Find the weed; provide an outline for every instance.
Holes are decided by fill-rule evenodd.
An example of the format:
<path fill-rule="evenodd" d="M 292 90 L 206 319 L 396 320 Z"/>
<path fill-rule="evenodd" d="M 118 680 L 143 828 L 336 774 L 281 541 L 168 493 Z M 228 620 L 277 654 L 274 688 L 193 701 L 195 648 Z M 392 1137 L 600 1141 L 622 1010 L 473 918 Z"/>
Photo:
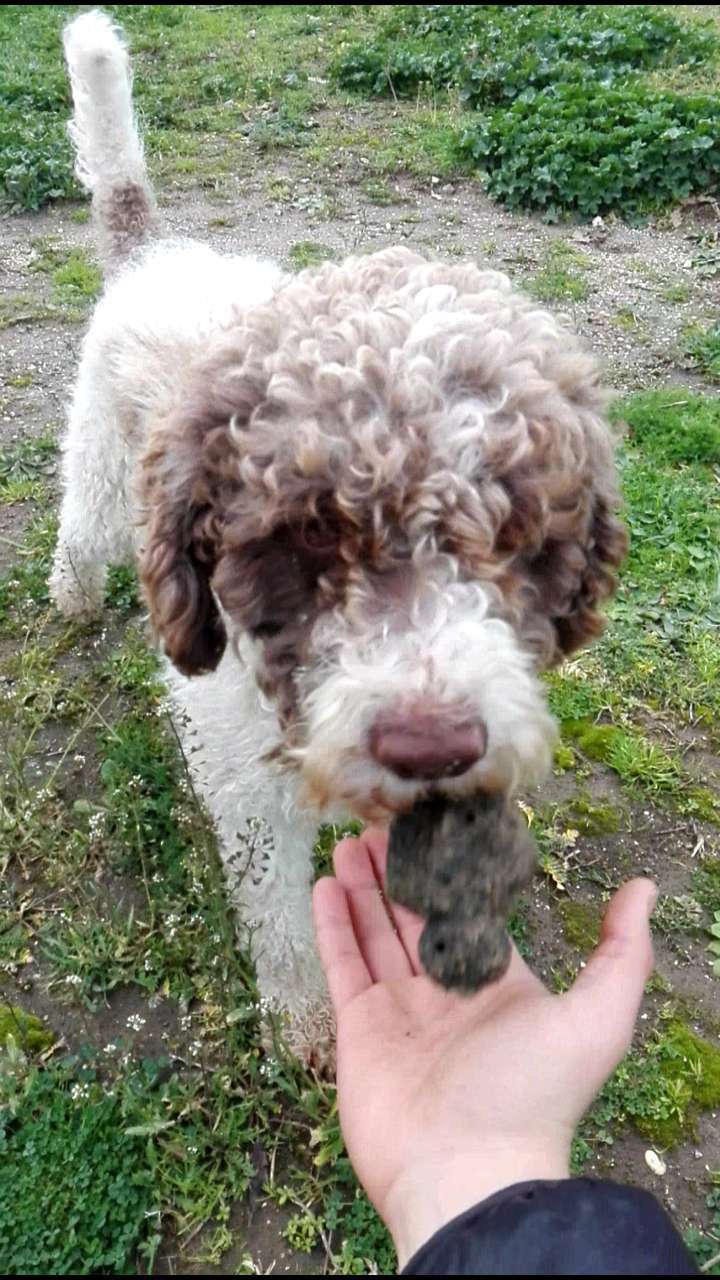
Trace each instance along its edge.
<path fill-rule="evenodd" d="M 692 876 L 692 884 L 693 894 L 700 903 L 714 913 L 720 912 L 720 857 L 704 857 Z"/>
<path fill-rule="evenodd" d="M 706 329 L 692 334 L 687 343 L 686 350 L 701 372 L 708 376 L 712 381 L 720 381 L 720 325 L 714 324 Z"/>
<path fill-rule="evenodd" d="M 74 319 L 74 316 L 65 317 L 57 308 L 24 294 L 6 294 L 0 300 L 0 330 L 29 324 L 40 323 L 66 318 Z"/>
<path fill-rule="evenodd" d="M 720 1103 L 720 1051 L 693 1032 L 681 1021 L 673 1019 L 663 1031 L 658 1031 L 639 1049 L 628 1055 L 602 1090 L 586 1121 L 581 1125 L 580 1135 L 588 1144 L 612 1144 L 615 1136 L 626 1124 L 631 1123 L 645 1139 L 663 1147 L 674 1147 L 685 1136 L 694 1135 L 697 1116 L 701 1110 L 711 1109 Z"/>
<path fill-rule="evenodd" d="M 708 944 L 707 949 L 712 958 L 712 966 L 714 975 L 720 978 L 720 911 L 715 911 L 713 921 L 709 926 L 707 931 L 713 940 Z"/>
<path fill-rule="evenodd" d="M 701 904 L 689 894 L 668 896 L 662 894 L 658 899 L 653 915 L 653 927 L 670 936 L 676 933 L 697 933 L 702 924 L 703 910 Z"/>
<path fill-rule="evenodd" d="M 719 1254 L 720 1230 L 720 1174 L 716 1173 L 710 1176 L 713 1188 L 705 1199 L 705 1205 L 712 1215 L 707 1232 L 702 1232 L 694 1227 L 687 1232 L 685 1238 L 687 1246 L 694 1253 L 703 1274 L 720 1275 L 720 1258 Z"/>
<path fill-rule="evenodd" d="M 55 471 L 54 463 L 57 447 L 54 437 L 49 432 L 38 437 L 21 440 L 14 446 L 0 450 L 0 503 L 6 504 L 30 500 L 41 500 L 45 495 L 45 478 Z"/>
<path fill-rule="evenodd" d="M 662 290 L 661 295 L 664 301 L 681 304 L 687 302 L 690 296 L 690 290 L 688 285 L 683 282 L 677 282 L 668 285 Z"/>

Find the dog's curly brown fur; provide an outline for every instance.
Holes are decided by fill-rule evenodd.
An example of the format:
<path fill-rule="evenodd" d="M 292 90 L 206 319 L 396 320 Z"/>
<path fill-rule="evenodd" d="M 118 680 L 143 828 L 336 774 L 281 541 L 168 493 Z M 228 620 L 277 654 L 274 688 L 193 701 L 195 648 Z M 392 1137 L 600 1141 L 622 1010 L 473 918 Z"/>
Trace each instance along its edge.
<path fill-rule="evenodd" d="M 508 288 L 505 278 L 470 265 L 429 263 L 408 249 L 394 249 L 305 272 L 282 287 L 270 303 L 247 314 L 189 379 L 181 406 L 155 431 L 144 461 L 148 537 L 140 568 L 154 622 L 174 663 L 188 675 L 215 668 L 226 641 L 211 585 L 229 616 L 265 644 L 267 687 L 281 688 L 303 654 L 303 641 L 318 613 L 339 604 L 355 579 L 368 571 L 381 575 L 408 561 L 419 540 L 457 559 L 463 575 L 494 584 L 516 629 L 544 668 L 597 635 L 603 626 L 599 606 L 611 593 L 627 543 L 618 515 L 614 466 L 595 366 L 544 312 Z M 474 433 L 475 465 L 450 470 L 441 415 L 474 397 L 490 409 L 488 430 Z M 434 334 L 431 315 L 434 301 L 459 323 Z M 408 351 L 408 339 L 425 316 L 428 338 Z"/>

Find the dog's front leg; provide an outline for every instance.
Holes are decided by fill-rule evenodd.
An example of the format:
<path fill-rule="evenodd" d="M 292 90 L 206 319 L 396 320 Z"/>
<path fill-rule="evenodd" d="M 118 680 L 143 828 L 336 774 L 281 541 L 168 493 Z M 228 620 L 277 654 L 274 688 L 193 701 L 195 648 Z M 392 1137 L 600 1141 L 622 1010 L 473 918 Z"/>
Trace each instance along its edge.
<path fill-rule="evenodd" d="M 176 712 L 175 716 L 194 782 L 213 819 L 232 903 L 242 923 L 251 928 L 260 994 L 269 1012 L 281 1015 L 285 1041 L 298 1056 L 318 1067 L 331 1067 L 334 1051 L 334 1027 L 326 986 L 315 945 L 311 911 L 312 855 L 318 820 L 296 804 L 294 779 L 267 762 L 267 754 L 278 741 L 276 713 L 261 705 L 253 674 L 229 648 L 215 672 L 195 679 L 185 679 L 168 665 L 167 676 Z"/>

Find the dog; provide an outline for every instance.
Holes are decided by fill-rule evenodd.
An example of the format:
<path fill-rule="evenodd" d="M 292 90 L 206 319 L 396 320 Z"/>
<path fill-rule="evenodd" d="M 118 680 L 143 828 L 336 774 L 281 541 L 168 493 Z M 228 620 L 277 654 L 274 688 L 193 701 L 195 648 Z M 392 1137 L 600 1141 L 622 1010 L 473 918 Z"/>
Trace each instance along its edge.
<path fill-rule="evenodd" d="M 430 261 L 405 246 L 289 274 L 256 256 L 222 256 L 197 243 L 162 241 L 133 107 L 127 47 L 108 17 L 98 10 L 76 18 L 64 34 L 75 112 L 70 126 L 80 182 L 89 190 L 107 284 L 85 337 L 63 454 L 64 497 L 51 585 L 52 599 L 66 617 L 92 617 L 102 609 L 107 567 L 136 557 L 152 624 L 166 655 L 168 685 L 195 777 L 215 823 L 234 901 L 256 932 L 258 981 L 263 998 L 287 1015 L 289 1045 L 306 1057 L 321 1056 L 333 1032 L 310 920 L 312 848 L 320 814 L 385 822 L 431 796 L 466 797 L 483 790 L 512 794 L 544 779 L 551 762 L 556 733 L 539 675 L 602 631 L 601 604 L 611 596 L 626 547 L 605 398 L 595 363 L 564 324 L 514 289 L 504 275 L 473 264 Z"/>

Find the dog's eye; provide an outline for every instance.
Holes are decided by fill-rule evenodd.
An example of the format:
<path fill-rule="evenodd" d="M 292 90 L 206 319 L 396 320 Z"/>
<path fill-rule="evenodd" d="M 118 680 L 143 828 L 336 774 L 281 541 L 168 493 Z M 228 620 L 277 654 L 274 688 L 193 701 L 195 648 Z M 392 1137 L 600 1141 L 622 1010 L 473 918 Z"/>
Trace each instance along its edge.
<path fill-rule="evenodd" d="M 268 619 L 258 624 L 254 627 L 250 628 L 250 635 L 255 639 L 268 639 L 277 636 L 283 630 L 285 623 L 278 620 Z"/>
<path fill-rule="evenodd" d="M 315 555 L 325 556 L 333 553 L 337 544 L 337 533 L 332 529 L 319 521 L 309 520 L 302 526 L 297 535 L 300 548 Z"/>

